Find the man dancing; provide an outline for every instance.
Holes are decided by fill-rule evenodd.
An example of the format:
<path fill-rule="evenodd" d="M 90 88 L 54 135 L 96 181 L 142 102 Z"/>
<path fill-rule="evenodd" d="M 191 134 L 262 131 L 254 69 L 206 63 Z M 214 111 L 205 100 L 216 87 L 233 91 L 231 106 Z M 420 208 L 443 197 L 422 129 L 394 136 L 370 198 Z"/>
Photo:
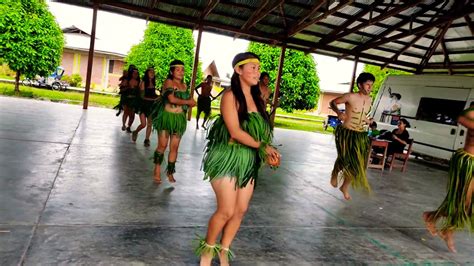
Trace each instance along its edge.
<path fill-rule="evenodd" d="M 370 149 L 370 141 L 367 133 L 363 127 L 371 122 L 367 117 L 371 107 L 371 99 L 370 95 L 375 78 L 371 73 L 361 73 L 357 79 L 357 84 L 359 91 L 355 93 L 347 93 L 337 98 L 330 102 L 331 109 L 335 111 L 339 119 L 344 123 L 335 129 L 335 139 L 338 156 L 334 165 L 331 178 L 331 184 L 334 188 L 338 186 L 338 176 L 342 170 L 342 175 L 343 183 L 340 189 L 347 201 L 351 199 L 348 189 L 351 183 L 354 188 L 362 187 L 368 191 L 370 190 L 366 175 L 366 171 Z M 338 110 L 337 104 L 345 104 L 345 111 Z"/>

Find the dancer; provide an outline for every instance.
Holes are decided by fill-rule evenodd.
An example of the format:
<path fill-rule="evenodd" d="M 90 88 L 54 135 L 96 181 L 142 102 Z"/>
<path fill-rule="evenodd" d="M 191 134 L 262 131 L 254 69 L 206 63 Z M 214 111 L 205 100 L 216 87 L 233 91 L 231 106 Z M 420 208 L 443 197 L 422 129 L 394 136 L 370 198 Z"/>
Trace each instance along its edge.
<path fill-rule="evenodd" d="M 210 265 L 213 257 L 219 255 L 221 265 L 228 265 L 229 260 L 233 255 L 229 248 L 239 228 L 244 215 L 248 207 L 258 176 L 258 171 L 263 162 L 267 161 L 271 165 L 279 165 L 280 155 L 270 144 L 272 140 L 272 133 L 258 85 L 260 63 L 258 56 L 249 52 L 237 54 L 233 60 L 232 64 L 234 71 L 231 81 L 231 89 L 226 91 L 223 95 L 220 108 L 221 112 L 209 129 L 208 140 L 203 161 L 204 179 L 209 180 L 216 195 L 217 203 L 217 209 L 210 218 L 206 239 L 200 239 L 195 253 L 201 257 L 201 265 Z M 218 235 L 222 232 L 221 244 L 216 243 Z"/>
<path fill-rule="evenodd" d="M 335 139 L 338 157 L 335 162 L 331 178 L 331 184 L 334 188 L 338 186 L 338 175 L 342 170 L 343 183 L 340 189 L 346 200 L 350 200 L 349 186 L 352 182 L 353 189 L 361 187 L 370 192 L 370 188 L 366 176 L 366 171 L 370 149 L 370 141 L 367 132 L 364 131 L 364 125 L 368 125 L 372 122 L 367 116 L 371 106 L 371 99 L 370 94 L 375 78 L 371 73 L 361 73 L 357 79 L 357 85 L 360 90 L 356 93 L 347 93 L 331 101 L 330 106 L 336 113 L 343 124 L 336 127 L 335 132 Z M 338 109 L 337 105 L 345 103 L 345 113 Z"/>
<path fill-rule="evenodd" d="M 190 97 L 190 93 L 184 82 L 184 63 L 179 60 L 173 60 L 170 64 L 169 74 L 163 85 L 161 101 L 156 105 L 153 111 L 154 118 L 152 123 L 154 128 L 158 133 L 158 144 L 154 156 L 155 169 L 154 170 L 154 179 L 157 184 L 161 183 L 161 166 L 164 156 L 164 152 L 169 144 L 170 148 L 168 156 L 167 173 L 168 180 L 172 183 L 177 182 L 174 178 L 176 160 L 181 137 L 185 132 L 187 123 L 186 118 L 186 112 L 189 106 L 193 107 L 197 103 Z"/>
<path fill-rule="evenodd" d="M 211 113 L 211 102 L 216 98 L 213 98 L 211 94 L 212 86 L 212 76 L 208 75 L 205 80 L 204 82 L 203 82 L 195 88 L 195 92 L 197 93 L 198 97 L 197 104 L 196 127 L 196 129 L 199 129 L 199 119 L 201 112 L 204 112 L 204 120 L 201 126 L 205 129 L 205 124 L 209 117 Z M 198 92 L 198 88 L 201 88 L 201 93 Z"/>
<path fill-rule="evenodd" d="M 125 91 L 127 87 L 127 80 L 128 72 L 127 70 L 123 70 L 123 74 L 122 75 L 119 79 L 119 92 L 120 98 L 119 103 L 112 109 L 114 109 L 118 110 L 116 114 L 118 117 L 123 110 L 123 107 L 126 95 L 125 96 Z M 122 120 L 122 131 L 125 131 L 126 129 L 126 117 L 127 116 L 123 115 Z"/>
<path fill-rule="evenodd" d="M 124 112 L 123 116 L 125 116 L 122 121 L 124 126 L 128 117 L 128 124 L 126 128 L 127 133 L 131 133 L 131 127 L 133 123 L 135 117 L 135 113 L 138 109 L 139 105 L 139 87 L 140 81 L 138 69 L 134 66 L 132 64 L 129 68 L 128 75 L 126 79 L 126 87 L 124 90 L 124 99 L 123 108 Z"/>
<path fill-rule="evenodd" d="M 152 129 L 152 109 L 153 105 L 158 97 L 156 93 L 155 73 L 153 68 L 148 68 L 145 72 L 141 83 L 140 84 L 140 91 L 141 101 L 139 113 L 140 120 L 140 124 L 132 134 L 132 141 L 136 142 L 138 134 L 142 129 L 146 127 L 146 133 L 144 143 L 145 148 L 150 146 L 150 137 Z"/>
<path fill-rule="evenodd" d="M 129 80 L 131 79 L 133 70 L 137 68 L 133 65 L 130 65 L 128 70 L 123 70 L 123 73 L 119 80 L 120 81 L 119 88 L 120 100 L 118 104 L 113 108 L 119 111 L 116 114 L 118 117 L 123 110 L 122 121 L 122 131 L 124 131 L 128 128 L 126 127 L 127 123 L 127 119 L 131 120 L 131 122 L 129 121 L 130 126 L 133 122 L 134 116 L 134 111 L 130 115 L 130 110 L 128 106 L 130 104 L 134 104 L 134 101 L 129 101 L 129 97 L 130 92 L 129 87 Z M 131 131 L 127 130 L 129 133 Z"/>
<path fill-rule="evenodd" d="M 474 205 L 472 199 L 474 192 L 474 182 L 472 177 L 474 166 L 474 106 L 471 102 L 470 108 L 464 111 L 458 119 L 458 123 L 468 129 L 464 148 L 457 150 L 451 159 L 449 169 L 448 191 L 446 197 L 437 210 L 423 213 L 423 218 L 427 228 L 433 236 L 438 234 L 436 227 L 436 223 L 438 219 L 444 217 L 445 219 L 439 235 L 446 243 L 448 248 L 452 252 L 456 252 L 453 235 L 455 230 L 462 229 L 467 226 L 471 232 L 474 232 L 474 215 L 473 211 Z"/>

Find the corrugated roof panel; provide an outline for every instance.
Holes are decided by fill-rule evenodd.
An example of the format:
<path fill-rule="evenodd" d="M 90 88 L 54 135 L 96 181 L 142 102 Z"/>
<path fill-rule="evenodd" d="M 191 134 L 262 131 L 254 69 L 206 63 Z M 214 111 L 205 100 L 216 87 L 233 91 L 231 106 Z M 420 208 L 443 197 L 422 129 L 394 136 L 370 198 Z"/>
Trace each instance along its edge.
<path fill-rule="evenodd" d="M 431 21 L 442 21 L 411 47 L 404 52 L 409 55 L 425 55 L 439 32 L 438 27 L 442 27 L 450 18 L 454 18 L 453 25 L 445 35 L 447 50 L 466 51 L 462 56 L 471 58 L 474 54 L 474 38 L 466 22 L 466 15 L 474 21 L 474 1 L 469 1 L 463 6 L 459 6 L 464 2 L 452 0 L 447 2 L 436 0 L 426 0 L 416 6 L 410 7 L 396 15 L 384 19 L 350 34 L 340 32 L 336 37 L 344 36 L 339 40 L 330 39 L 329 46 L 340 47 L 341 51 L 337 54 L 328 47 L 324 54 L 332 54 L 339 57 L 354 58 L 360 51 L 361 61 L 380 63 L 381 58 L 373 59 L 372 50 L 356 50 L 365 43 L 374 43 L 380 45 L 385 51 L 374 49 L 382 57 L 390 53 L 386 49 L 398 50 L 403 49 L 407 45 L 399 42 L 409 43 L 415 37 L 410 30 L 416 33 L 418 28 Z M 232 36 L 249 20 L 260 7 L 261 1 L 257 0 L 231 0 L 218 2 L 203 21 L 198 22 L 202 12 L 208 7 L 209 0 L 166 0 L 162 1 L 142 0 L 123 0 L 119 1 L 105 1 L 100 4 L 101 9 L 113 12 L 186 27 L 194 27 L 201 22 L 206 30 Z M 299 22 L 306 26 L 300 30 L 313 32 L 314 35 L 297 33 L 294 37 L 290 39 L 296 49 L 308 51 L 317 46 L 324 47 L 329 43 L 321 43 L 321 37 L 330 33 L 341 24 L 363 12 L 361 7 L 375 5 L 374 11 L 365 15 L 363 20 L 373 19 L 405 4 L 405 1 L 390 1 L 386 0 L 381 3 L 370 0 L 358 0 L 349 3 L 332 15 L 328 16 L 315 25 L 306 25 L 308 12 L 312 12 L 314 7 L 321 3 L 317 0 L 293 0 L 287 1 L 280 7 L 276 7 L 272 13 L 263 18 L 248 31 L 249 36 L 241 35 L 248 39 L 261 41 L 269 43 L 276 40 L 280 43 L 286 43 L 289 37 L 282 33 L 290 32 L 294 35 L 295 24 Z M 415 21 L 411 23 L 407 23 L 400 29 L 394 31 L 380 39 L 379 37 L 386 32 L 385 28 L 400 22 L 402 16 L 413 17 Z M 399 68 L 416 68 L 414 64 L 418 64 L 413 56 L 400 56 L 398 60 L 402 62 Z M 67 3 L 88 7 L 92 6 L 93 0 L 56 0 L 60 2 Z M 308 20 L 312 20 L 323 14 L 327 9 L 324 3 L 318 12 Z M 347 26 L 346 32 L 351 31 L 363 22 L 357 21 Z M 438 46 L 433 60 L 436 61 L 444 56 Z M 340 1 L 330 0 L 330 10 L 341 4 Z M 404 36 L 388 42 L 383 42 L 388 38 L 399 34 Z M 425 14 L 414 16 L 413 14 L 423 9 Z M 463 57 L 452 54 L 453 61 Z M 269 0 L 269 6 L 275 3 Z M 154 2 L 156 9 L 151 9 Z M 444 8 L 442 12 L 438 12 L 440 8 Z"/>
<path fill-rule="evenodd" d="M 320 21 L 322 22 L 330 24 L 336 26 L 343 24 L 346 20 L 346 19 L 338 17 L 332 16 L 328 16 L 328 17 Z"/>
<path fill-rule="evenodd" d="M 405 56 L 406 55 L 403 55 L 403 54 L 398 57 L 398 60 L 411 63 L 416 64 L 420 64 L 422 60 L 422 57 L 417 58 L 409 56 Z"/>
<path fill-rule="evenodd" d="M 352 49 L 356 46 L 355 45 L 343 42 L 337 41 L 333 42 L 332 41 L 331 45 L 334 46 L 341 48 L 348 49 Z"/>

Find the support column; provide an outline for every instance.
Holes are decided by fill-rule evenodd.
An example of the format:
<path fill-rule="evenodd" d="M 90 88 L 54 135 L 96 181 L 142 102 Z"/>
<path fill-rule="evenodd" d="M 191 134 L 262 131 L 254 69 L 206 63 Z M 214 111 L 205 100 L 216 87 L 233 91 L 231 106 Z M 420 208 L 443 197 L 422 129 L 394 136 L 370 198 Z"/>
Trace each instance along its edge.
<path fill-rule="evenodd" d="M 354 62 L 354 66 L 353 70 L 352 77 L 350 84 L 350 88 L 349 92 L 353 92 L 353 90 L 355 82 L 355 76 L 357 71 L 358 57 L 356 57 Z"/>
<path fill-rule="evenodd" d="M 190 97 L 193 98 L 194 94 L 194 89 L 196 85 L 196 79 L 199 62 L 199 57 L 201 42 L 202 32 L 203 28 L 201 24 L 199 27 L 197 43 L 196 49 L 193 66 L 192 78 L 190 88 Z M 191 119 L 192 113 L 192 107 L 188 109 L 188 118 L 187 116 L 188 121 Z"/>
<path fill-rule="evenodd" d="M 93 9 L 93 19 L 92 24 L 90 44 L 88 57 L 88 61 L 86 77 L 86 82 L 84 96 L 83 105 L 83 109 L 88 109 L 89 94 L 91 82 L 92 69 L 93 63 L 94 52 L 95 38 L 96 32 L 97 12 L 99 4 L 96 2 L 94 2 Z"/>
<path fill-rule="evenodd" d="M 279 99 L 278 101 L 279 96 L 281 79 L 284 62 L 286 48 L 286 44 L 284 44 L 281 49 L 279 64 L 276 81 L 275 86 L 275 90 L 272 102 L 273 103 L 273 107 L 271 111 L 272 111 L 270 119 L 272 127 L 273 127 L 276 113 L 276 109 L 279 103 L 278 104 Z"/>

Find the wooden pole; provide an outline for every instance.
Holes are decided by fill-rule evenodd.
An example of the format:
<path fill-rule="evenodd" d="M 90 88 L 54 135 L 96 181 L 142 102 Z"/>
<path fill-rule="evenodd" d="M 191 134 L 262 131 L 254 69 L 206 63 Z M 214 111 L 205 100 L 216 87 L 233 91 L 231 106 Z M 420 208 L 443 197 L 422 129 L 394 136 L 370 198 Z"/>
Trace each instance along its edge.
<path fill-rule="evenodd" d="M 90 42 L 89 52 L 88 57 L 88 61 L 86 77 L 86 82 L 84 96 L 83 105 L 83 109 L 88 109 L 89 94 L 91 82 L 92 69 L 93 63 L 94 52 L 95 38 L 96 32 L 97 12 L 99 4 L 96 2 L 94 2 L 93 9 L 93 17 L 91 33 Z"/>
<path fill-rule="evenodd" d="M 353 90 L 355 82 L 355 76 L 357 71 L 358 57 L 356 57 L 354 62 L 354 66 L 353 70 L 352 77 L 350 84 L 350 88 L 349 92 L 353 92 Z"/>
<path fill-rule="evenodd" d="M 281 79 L 284 62 L 286 48 L 286 44 L 282 46 L 281 51 L 279 63 L 279 69 L 278 67 L 277 77 L 275 85 L 275 90 L 272 102 L 273 104 L 272 113 L 270 118 L 272 127 L 274 125 L 274 121 L 276 113 L 276 109 L 278 105 Z"/>
<path fill-rule="evenodd" d="M 192 78 L 190 88 L 191 96 L 189 97 L 193 98 L 194 94 L 194 89 L 196 85 L 196 80 L 197 72 L 199 61 L 199 57 L 201 42 L 202 32 L 203 28 L 201 24 L 199 27 L 197 43 L 196 49 L 193 66 Z M 192 107 L 188 109 L 188 118 L 187 116 L 188 121 L 191 119 L 192 113 Z"/>

